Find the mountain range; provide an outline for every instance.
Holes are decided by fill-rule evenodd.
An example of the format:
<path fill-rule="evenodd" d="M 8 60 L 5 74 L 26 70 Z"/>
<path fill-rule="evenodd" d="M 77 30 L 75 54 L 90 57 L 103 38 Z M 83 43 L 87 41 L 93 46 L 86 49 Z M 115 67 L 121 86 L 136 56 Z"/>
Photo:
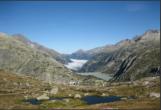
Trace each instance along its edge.
<path fill-rule="evenodd" d="M 114 45 L 109 45 L 101 47 L 82 52 L 85 54 L 86 52 L 85 59 L 86 57 L 90 58 L 88 62 L 81 68 L 80 72 L 93 72 L 100 71 L 106 74 L 110 74 L 113 75 L 113 81 L 129 81 L 139 79 L 148 76 L 153 76 L 157 74 L 160 69 L 160 31 L 156 30 L 149 30 L 142 35 L 135 37 L 132 39 L 126 39 L 119 42 Z M 78 52 L 71 54 L 79 54 Z"/>
<path fill-rule="evenodd" d="M 52 49 L 50 49 L 37 43 L 33 42 L 26 37 L 20 34 L 8 35 L 4 33 L 0 33 L 0 69 L 23 75 L 31 76 L 38 79 L 49 82 L 60 83 L 68 83 L 73 80 L 76 81 L 80 80 L 82 77 L 76 74 L 71 70 L 65 67 L 64 65 L 70 62 L 70 58 L 77 59 L 86 59 L 88 60 L 78 72 L 100 72 L 114 76 L 110 81 L 131 81 L 142 78 L 148 76 L 155 76 L 159 74 L 160 66 L 160 31 L 156 30 L 149 30 L 142 35 L 134 37 L 133 39 L 126 39 L 119 42 L 114 45 L 108 45 L 92 49 L 85 51 L 81 49 L 71 54 L 62 54 Z"/>

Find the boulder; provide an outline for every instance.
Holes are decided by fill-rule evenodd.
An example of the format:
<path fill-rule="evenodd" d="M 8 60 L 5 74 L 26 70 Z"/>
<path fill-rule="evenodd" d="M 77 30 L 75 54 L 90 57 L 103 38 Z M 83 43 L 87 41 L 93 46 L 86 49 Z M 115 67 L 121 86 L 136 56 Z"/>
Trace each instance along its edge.
<path fill-rule="evenodd" d="M 144 81 L 146 82 L 143 82 L 144 87 L 145 86 L 149 84 L 149 81 Z"/>
<path fill-rule="evenodd" d="M 106 96 L 105 92 L 104 94 L 103 92 L 101 96 Z"/>
<path fill-rule="evenodd" d="M 46 95 L 48 94 L 44 94 L 36 98 L 38 100 L 48 100 L 50 98 Z"/>
<path fill-rule="evenodd" d="M 71 95 L 73 94 L 68 94 L 69 97 L 73 96 Z"/>
<path fill-rule="evenodd" d="M 154 97 L 159 98 L 160 97 L 160 93 L 158 93 L 152 92 L 151 94 L 150 92 L 150 97 Z"/>
<path fill-rule="evenodd" d="M 14 86 L 18 86 L 18 83 L 14 82 L 13 84 Z"/>
<path fill-rule="evenodd" d="M 90 93 L 85 93 L 84 96 L 88 96 L 89 94 Z"/>
<path fill-rule="evenodd" d="M 129 98 L 125 97 L 122 97 L 121 100 L 127 100 Z"/>
<path fill-rule="evenodd" d="M 30 87 L 30 84 L 27 82 L 25 85 L 28 87 Z"/>
<path fill-rule="evenodd" d="M 79 94 L 75 94 L 74 98 L 81 98 L 81 95 Z"/>
<path fill-rule="evenodd" d="M 55 88 L 52 88 L 50 92 L 50 94 L 57 94 L 59 90 L 56 86 Z"/>
<path fill-rule="evenodd" d="M 64 101 L 68 103 L 70 100 L 71 99 L 64 99 Z"/>

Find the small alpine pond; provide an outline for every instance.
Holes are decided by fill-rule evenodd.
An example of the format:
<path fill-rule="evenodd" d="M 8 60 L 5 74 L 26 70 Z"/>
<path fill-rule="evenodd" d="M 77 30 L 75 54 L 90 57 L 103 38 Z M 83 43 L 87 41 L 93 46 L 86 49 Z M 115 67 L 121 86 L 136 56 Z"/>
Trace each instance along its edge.
<path fill-rule="evenodd" d="M 80 99 L 80 100 L 84 101 L 86 104 L 91 105 L 91 104 L 106 103 L 113 102 L 122 100 L 123 97 L 121 96 L 85 96 Z M 24 102 L 29 102 L 30 104 L 37 105 L 41 104 L 43 101 L 42 100 L 32 99 L 26 99 L 28 100 L 24 100 Z M 61 97 L 55 98 L 57 97 L 52 97 L 48 100 L 57 100 L 61 101 L 62 100 L 63 101 L 65 99 L 73 99 L 75 98 L 67 97 Z M 127 99 L 129 99 L 128 97 Z"/>

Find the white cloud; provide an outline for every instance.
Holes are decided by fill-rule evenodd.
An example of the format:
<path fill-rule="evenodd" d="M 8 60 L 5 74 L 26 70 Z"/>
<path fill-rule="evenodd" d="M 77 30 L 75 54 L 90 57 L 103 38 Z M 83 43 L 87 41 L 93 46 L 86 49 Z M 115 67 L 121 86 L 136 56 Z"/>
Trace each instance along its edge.
<path fill-rule="evenodd" d="M 66 67 L 73 70 L 77 70 L 81 68 L 87 61 L 88 60 L 82 60 L 72 59 L 71 58 L 72 62 L 67 64 L 66 66 L 65 64 Z"/>

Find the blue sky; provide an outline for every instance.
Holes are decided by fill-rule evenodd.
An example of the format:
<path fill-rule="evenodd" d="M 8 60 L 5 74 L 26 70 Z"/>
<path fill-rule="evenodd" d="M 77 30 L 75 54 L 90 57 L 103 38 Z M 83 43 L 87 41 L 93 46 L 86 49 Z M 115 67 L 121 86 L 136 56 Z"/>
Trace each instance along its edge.
<path fill-rule="evenodd" d="M 78 2 L 70 1 L 63 1 L 59 2 L 53 1 L 55 2 L 47 1 L 36 2 L 30 1 L 23 1 L 19 2 L 13 1 L 15 2 L 0 2 L 0 31 L 5 33 L 12 34 L 19 33 L 24 35 L 31 40 L 39 43 L 45 46 L 53 49 L 61 53 L 70 53 L 80 49 L 88 50 L 89 49 L 109 44 L 114 44 L 123 39 L 131 38 L 137 35 L 143 34 L 146 30 L 153 29 L 160 29 L 160 1 L 151 2 L 141 1 L 143 2 L 137 1 L 130 2 L 126 1 L 114 1 L 116 2 L 108 1 L 104 2 L 84 1 L 76 1 Z"/>

